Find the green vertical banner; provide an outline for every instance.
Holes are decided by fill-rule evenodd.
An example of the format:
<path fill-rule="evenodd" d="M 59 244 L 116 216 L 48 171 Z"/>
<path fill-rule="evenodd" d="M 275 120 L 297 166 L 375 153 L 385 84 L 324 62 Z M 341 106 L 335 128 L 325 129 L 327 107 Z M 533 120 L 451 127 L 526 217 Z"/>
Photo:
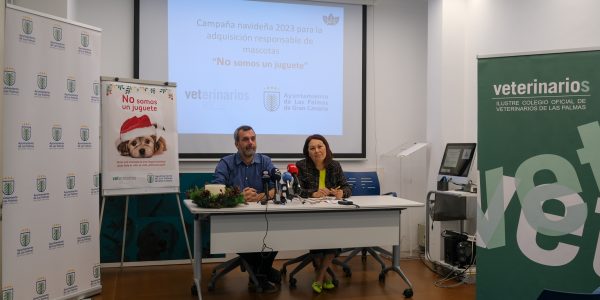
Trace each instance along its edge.
<path fill-rule="evenodd" d="M 477 299 L 537 299 L 543 290 L 590 294 L 595 293 L 600 286 L 600 208 L 597 204 L 600 184 L 600 51 L 571 52 L 482 58 L 478 59 L 478 165 L 480 173 L 481 199 L 478 208 L 477 231 Z"/>

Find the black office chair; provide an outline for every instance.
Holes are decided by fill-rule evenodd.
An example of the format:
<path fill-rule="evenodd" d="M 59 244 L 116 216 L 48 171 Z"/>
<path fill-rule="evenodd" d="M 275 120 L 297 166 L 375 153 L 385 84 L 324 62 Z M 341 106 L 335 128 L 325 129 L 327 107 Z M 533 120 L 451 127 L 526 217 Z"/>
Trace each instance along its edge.
<path fill-rule="evenodd" d="M 208 291 L 214 291 L 216 282 L 217 280 L 234 269 L 239 266 L 242 272 L 247 272 L 257 292 L 262 292 L 262 289 L 257 278 L 248 263 L 240 256 L 236 257 L 218 265 L 212 271 L 212 275 L 210 280 L 208 284 Z"/>
<path fill-rule="evenodd" d="M 380 195 L 380 186 L 377 174 L 375 171 L 370 172 L 344 172 L 348 182 L 352 188 L 352 196 L 373 195 Z M 341 266 L 346 276 L 351 278 L 352 272 L 347 263 L 360 252 L 363 263 L 367 260 L 367 252 L 380 264 L 383 270 L 387 267 L 379 254 L 383 254 L 392 257 L 392 253 L 378 246 L 373 246 L 371 247 L 364 247 L 343 249 L 342 253 L 347 252 L 351 253 L 342 261 L 338 260 L 337 258 L 333 260 L 334 264 Z M 379 278 L 380 281 L 385 281 L 384 274 L 382 273 Z M 383 195 L 390 195 L 397 196 L 396 192 L 391 192 Z"/>
<path fill-rule="evenodd" d="M 310 252 L 296 258 L 286 261 L 283 265 L 280 271 L 283 277 L 287 272 L 287 266 L 292 264 L 299 263 L 289 275 L 289 288 L 295 288 L 297 280 L 294 276 L 302 269 L 311 262 L 315 269 L 319 268 L 317 261 L 323 256 L 323 253 L 314 253 Z M 336 275 L 331 268 L 327 268 L 327 273 L 331 276 L 333 284 L 337 287 L 339 282 Z"/>

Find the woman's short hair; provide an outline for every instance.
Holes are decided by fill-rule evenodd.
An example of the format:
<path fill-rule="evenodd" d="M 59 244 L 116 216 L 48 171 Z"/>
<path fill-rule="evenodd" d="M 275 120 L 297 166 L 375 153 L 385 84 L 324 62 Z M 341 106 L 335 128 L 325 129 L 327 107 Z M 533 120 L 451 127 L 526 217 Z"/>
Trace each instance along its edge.
<path fill-rule="evenodd" d="M 322 135 L 318 134 L 314 134 L 306 138 L 303 149 L 303 154 L 306 159 L 311 161 L 313 160 L 310 160 L 309 152 L 308 150 L 310 141 L 315 139 L 318 140 L 322 141 L 326 148 L 326 156 L 324 160 L 324 164 L 326 165 L 333 160 L 333 155 L 327 140 Z"/>

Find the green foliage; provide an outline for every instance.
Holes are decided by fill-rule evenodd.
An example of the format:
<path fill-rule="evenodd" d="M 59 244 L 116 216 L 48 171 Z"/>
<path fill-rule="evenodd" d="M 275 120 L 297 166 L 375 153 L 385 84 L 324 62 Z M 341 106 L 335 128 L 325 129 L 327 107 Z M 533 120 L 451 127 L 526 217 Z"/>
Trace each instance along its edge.
<path fill-rule="evenodd" d="M 228 186 L 223 194 L 211 195 L 210 192 L 202 188 L 196 186 L 187 191 L 188 197 L 190 199 L 198 206 L 204 208 L 223 208 L 234 207 L 240 204 L 244 203 L 243 195 L 241 194 L 239 189 L 236 187 L 230 188 Z"/>

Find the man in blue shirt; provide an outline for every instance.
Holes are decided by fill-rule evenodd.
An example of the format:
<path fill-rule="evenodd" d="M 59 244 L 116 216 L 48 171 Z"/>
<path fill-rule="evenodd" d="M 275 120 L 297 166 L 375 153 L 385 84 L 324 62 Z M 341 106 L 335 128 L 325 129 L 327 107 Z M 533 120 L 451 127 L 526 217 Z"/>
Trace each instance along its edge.
<path fill-rule="evenodd" d="M 235 145 L 238 150 L 237 153 L 225 156 L 219 162 L 216 167 L 214 175 L 213 183 L 224 184 L 229 187 L 237 186 L 241 191 L 246 202 L 258 202 L 265 199 L 266 192 L 271 200 L 274 196 L 273 183 L 269 183 L 269 191 L 264 191 L 262 180 L 262 175 L 263 171 L 270 171 L 275 167 L 271 161 L 270 157 L 256 152 L 256 135 L 252 127 L 244 125 L 237 128 L 234 132 Z M 272 268 L 272 264 L 277 252 L 272 251 L 270 252 L 238 253 L 253 269 L 254 273 L 259 281 L 264 292 L 276 291 L 277 289 L 272 283 L 279 284 L 281 280 L 280 272 Z"/>

